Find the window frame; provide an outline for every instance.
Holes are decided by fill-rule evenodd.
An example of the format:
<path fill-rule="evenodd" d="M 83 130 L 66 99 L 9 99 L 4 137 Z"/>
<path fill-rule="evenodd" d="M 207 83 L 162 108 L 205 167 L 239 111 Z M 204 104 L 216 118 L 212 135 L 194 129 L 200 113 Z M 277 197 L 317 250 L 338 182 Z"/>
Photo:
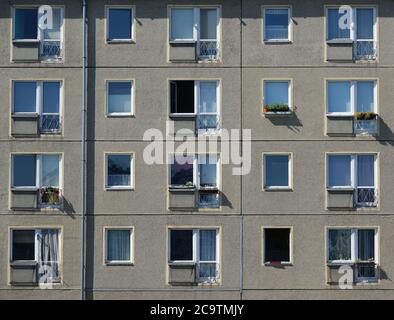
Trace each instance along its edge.
<path fill-rule="evenodd" d="M 267 79 L 262 79 L 262 107 L 263 107 L 267 104 L 265 103 L 266 97 L 266 83 L 278 83 L 287 82 L 288 84 L 288 101 L 289 111 L 285 112 L 275 112 L 275 114 L 288 114 L 292 112 L 294 110 L 293 105 L 293 79 L 287 78 L 265 78 Z M 267 112 L 268 114 L 272 114 L 274 112 Z"/>
<path fill-rule="evenodd" d="M 270 266 L 275 265 L 271 262 L 266 260 L 266 243 L 265 230 L 268 229 L 285 229 L 289 230 L 289 261 L 280 261 L 280 265 L 288 266 L 292 266 L 294 264 L 293 255 L 293 242 L 294 230 L 293 226 L 263 226 L 261 227 L 262 235 L 261 237 L 262 241 L 262 251 L 261 249 L 262 255 L 262 265 L 265 266 Z"/>
<path fill-rule="evenodd" d="M 135 28 L 135 14 L 136 6 L 134 5 L 105 5 L 105 41 L 107 44 L 118 43 L 136 43 Z M 131 28 L 130 32 L 131 38 L 127 39 L 109 39 L 109 28 L 110 24 L 109 17 L 109 13 L 110 9 L 127 9 L 131 10 Z"/>
<path fill-rule="evenodd" d="M 11 163 L 10 167 L 11 171 L 11 190 L 37 190 L 43 187 L 49 187 L 42 185 L 42 156 L 49 156 L 54 155 L 59 156 L 59 186 L 52 186 L 60 189 L 61 191 L 63 188 L 63 159 L 64 155 L 61 153 L 11 153 Z M 35 156 L 35 165 L 36 173 L 35 182 L 35 186 L 14 186 L 14 156 L 22 156 L 24 155 Z"/>
<path fill-rule="evenodd" d="M 379 100 L 378 102 L 379 97 L 378 92 L 378 85 L 379 87 L 378 79 L 374 78 L 368 79 L 369 78 L 361 79 L 362 78 L 356 79 L 345 79 L 347 78 L 339 79 L 331 78 L 325 80 L 325 93 L 326 97 L 325 101 L 326 105 L 326 117 L 328 116 L 332 117 L 339 116 L 337 117 L 346 116 L 353 116 L 357 112 L 357 84 L 364 82 L 373 82 L 374 84 L 373 93 L 374 91 L 374 108 L 373 112 L 378 114 Z M 339 82 L 343 83 L 350 82 L 350 112 L 329 112 L 329 101 L 328 86 L 330 82 Z"/>
<path fill-rule="evenodd" d="M 326 256 L 326 264 L 342 265 L 351 264 L 358 264 L 358 231 L 363 230 L 374 230 L 374 262 L 377 267 L 380 262 L 380 248 L 379 244 L 380 236 L 380 232 L 379 227 L 373 226 L 352 227 L 340 226 L 327 226 L 326 229 L 326 237 L 325 235 L 326 248 L 325 252 Z M 351 260 L 329 260 L 330 253 L 329 250 L 329 230 L 351 230 Z M 356 282 L 375 282 L 379 279 L 377 273 L 375 273 L 375 277 L 357 277 L 357 273 L 355 271 L 355 278 Z"/>
<path fill-rule="evenodd" d="M 135 230 L 134 226 L 105 226 L 103 229 L 103 247 L 104 251 L 103 254 L 103 259 L 104 265 L 108 266 L 117 265 L 134 265 L 135 257 L 134 239 L 135 237 Z M 130 231 L 130 260 L 126 261 L 127 260 L 108 260 L 108 231 L 114 231 L 112 230 L 125 231 Z"/>
<path fill-rule="evenodd" d="M 167 247 L 167 265 L 194 265 L 196 268 L 196 281 L 200 283 L 209 282 L 216 282 L 220 281 L 221 275 L 221 270 L 220 266 L 221 256 L 220 257 L 221 249 L 221 228 L 216 226 L 210 227 L 211 226 L 195 227 L 178 227 L 172 226 L 167 228 L 167 240 L 168 238 Z M 191 231 L 193 232 L 192 245 L 192 260 L 171 260 L 171 230 L 178 230 Z M 215 261 L 210 261 L 200 260 L 200 246 L 199 242 L 200 236 L 200 232 L 205 230 L 216 230 L 216 244 Z M 215 263 L 217 267 L 217 275 L 214 279 L 199 277 L 198 272 L 198 266 L 204 263 Z"/>
<path fill-rule="evenodd" d="M 135 80 L 133 79 L 117 79 L 115 80 L 105 80 L 105 116 L 109 118 L 114 117 L 114 118 L 119 117 L 132 117 L 136 114 L 134 113 L 135 105 Z M 130 98 L 131 102 L 130 107 L 130 112 L 109 112 L 109 87 L 110 83 L 130 83 L 131 85 Z"/>
<path fill-rule="evenodd" d="M 292 20 L 292 6 L 290 5 L 263 5 L 261 10 L 262 22 L 262 41 L 264 44 L 277 43 L 292 43 L 293 41 L 293 25 Z M 266 36 L 266 13 L 267 9 L 287 9 L 288 13 L 288 35 L 287 39 L 267 39 Z"/>
<path fill-rule="evenodd" d="M 196 6 L 192 5 L 186 6 L 188 5 L 168 5 L 168 43 L 196 43 L 202 40 L 208 40 L 206 39 L 201 39 L 200 34 L 200 23 L 201 25 L 200 16 L 200 9 L 215 9 L 217 14 L 216 27 L 216 40 L 219 44 L 221 41 L 220 35 L 221 33 L 221 5 L 198 5 Z M 172 38 L 171 22 L 172 16 L 172 9 L 193 9 L 193 38 L 187 39 L 176 39 Z"/>
<path fill-rule="evenodd" d="M 135 171 L 135 153 L 133 152 L 105 152 L 104 155 L 104 166 L 105 164 L 104 170 L 105 174 L 103 175 L 105 176 L 104 181 L 104 190 L 107 191 L 134 191 L 135 189 L 135 179 L 134 175 Z M 112 156 L 110 155 L 129 155 L 130 157 L 130 185 L 128 186 L 109 186 L 108 183 L 108 156 Z"/>
<path fill-rule="evenodd" d="M 291 152 L 263 152 L 262 155 L 262 190 L 265 191 L 292 191 L 293 189 L 293 153 Z M 266 183 L 266 157 L 268 156 L 288 156 L 288 186 L 267 186 Z"/>

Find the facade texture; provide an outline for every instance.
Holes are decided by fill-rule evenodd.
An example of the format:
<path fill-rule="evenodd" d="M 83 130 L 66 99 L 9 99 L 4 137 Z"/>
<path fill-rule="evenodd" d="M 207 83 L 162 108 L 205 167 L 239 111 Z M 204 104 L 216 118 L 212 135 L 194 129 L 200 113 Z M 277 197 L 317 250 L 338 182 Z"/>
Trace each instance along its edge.
<path fill-rule="evenodd" d="M 81 295 L 81 268 L 84 275 L 83 290 L 88 299 L 394 299 L 394 221 L 393 172 L 394 116 L 392 112 L 394 67 L 393 60 L 394 2 L 388 0 L 339 2 L 335 1 L 227 0 L 208 1 L 158 0 L 111 1 L 101 0 L 87 1 L 87 54 L 86 189 L 82 190 L 81 146 L 83 90 L 83 2 L 79 0 L 55 1 L 17 0 L 0 2 L 0 215 L 0 299 L 78 299 Z M 192 81 L 201 93 L 201 83 L 214 82 L 217 86 L 217 113 L 221 129 L 251 129 L 250 173 L 243 175 L 233 175 L 234 164 L 218 162 L 216 188 L 180 190 L 172 189 L 168 163 L 148 165 L 144 158 L 144 149 L 151 144 L 142 138 L 148 129 L 155 128 L 163 132 L 163 140 L 172 140 L 176 146 L 183 143 L 166 134 L 168 122 L 176 127 L 194 126 L 199 115 L 177 117 L 172 106 L 172 83 L 182 87 L 181 81 Z M 362 82 L 374 86 L 374 118 L 377 124 L 376 132 L 355 128 L 356 115 L 329 114 L 330 83 L 346 82 L 351 88 Z M 15 258 L 15 251 L 26 252 L 25 239 L 14 230 L 40 230 L 35 239 L 45 238 L 46 230 L 57 229 L 57 279 L 48 290 L 26 278 L 28 266 L 17 260 L 36 260 L 42 240 L 37 240 L 33 259 Z M 61 8 L 61 45 L 50 43 L 57 51 L 54 59 L 46 50 L 44 36 L 38 45 L 31 41 L 18 41 L 16 19 L 28 13 L 15 9 L 38 8 L 41 4 Z M 360 10 L 358 25 L 363 14 L 373 13 L 373 35 L 363 53 L 358 51 L 357 30 L 351 42 L 328 39 L 329 9 L 347 5 Z M 331 259 L 330 230 L 374 230 L 373 254 L 361 254 L 363 232 L 357 231 L 349 244 L 352 258 Z M 200 29 L 190 42 L 172 39 L 173 8 L 190 9 Z M 175 251 L 171 230 L 195 230 L 191 268 L 171 260 L 170 250 Z M 110 83 L 132 83 L 131 111 L 126 115 L 111 114 L 108 108 Z M 267 83 L 289 83 L 288 112 L 280 113 L 263 111 Z M 60 83 L 60 107 L 56 114 L 61 120 L 49 134 L 45 129 L 45 83 Z M 36 84 L 44 98 L 35 97 L 38 117 L 16 112 L 18 83 Z M 268 188 L 268 155 L 286 155 L 289 162 L 287 187 Z M 128 188 L 113 188 L 108 176 L 110 155 L 128 155 L 130 160 Z M 109 37 L 111 8 L 129 9 L 132 23 L 129 42 Z M 348 188 L 331 188 L 330 156 L 349 157 L 353 180 Z M 127 261 L 110 261 L 108 230 L 129 230 L 130 244 Z M 289 27 L 286 41 L 268 41 L 269 18 L 267 9 L 288 11 Z M 55 189 L 60 195 L 59 205 L 47 205 L 47 192 L 54 192 L 43 182 L 45 155 L 60 156 Z M 287 229 L 288 260 L 268 259 L 268 230 Z M 35 162 L 36 188 L 18 188 L 16 184 L 18 155 L 31 156 Z M 355 274 L 351 290 L 342 290 L 331 278 L 337 265 L 329 260 L 344 260 Z M 203 18 L 209 8 L 217 14 L 216 35 L 205 48 L 202 33 Z M 371 155 L 374 160 L 373 187 L 362 184 L 362 155 Z M 215 254 L 202 259 L 203 239 L 213 239 L 199 230 L 216 231 Z M 204 264 L 214 264 L 215 281 L 198 281 Z M 199 207 L 201 195 L 213 194 L 220 199 L 218 207 Z M 82 192 L 86 196 L 85 237 L 81 239 Z M 373 264 L 373 275 L 361 272 L 360 263 Z M 350 105 L 362 100 L 361 87 L 356 99 L 350 99 Z M 83 263 L 79 252 L 84 242 Z M 21 247 L 15 245 L 19 236 Z"/>

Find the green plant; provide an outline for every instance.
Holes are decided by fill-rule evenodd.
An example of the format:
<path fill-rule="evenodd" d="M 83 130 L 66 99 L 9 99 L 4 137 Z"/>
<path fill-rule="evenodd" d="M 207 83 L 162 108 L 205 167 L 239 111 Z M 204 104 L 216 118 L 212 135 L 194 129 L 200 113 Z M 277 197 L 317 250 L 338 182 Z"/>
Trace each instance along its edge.
<path fill-rule="evenodd" d="M 269 104 L 264 106 L 264 112 L 289 112 L 290 110 L 289 106 L 286 104 Z"/>
<path fill-rule="evenodd" d="M 185 185 L 187 187 L 193 187 L 194 185 L 192 181 L 187 181 Z"/>
<path fill-rule="evenodd" d="M 60 192 L 58 188 L 49 187 L 45 187 L 40 190 L 41 196 L 41 202 L 46 204 L 55 205 L 59 204 L 60 200 Z"/>
<path fill-rule="evenodd" d="M 372 120 L 376 119 L 376 115 L 377 116 L 374 112 L 356 112 L 355 115 L 355 119 L 358 120 Z"/>

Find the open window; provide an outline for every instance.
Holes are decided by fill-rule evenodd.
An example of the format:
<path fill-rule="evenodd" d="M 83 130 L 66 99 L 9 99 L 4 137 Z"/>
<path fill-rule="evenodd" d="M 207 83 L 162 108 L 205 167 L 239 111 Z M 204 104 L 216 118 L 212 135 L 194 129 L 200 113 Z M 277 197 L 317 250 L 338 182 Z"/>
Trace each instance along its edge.
<path fill-rule="evenodd" d="M 291 228 L 264 228 L 264 263 L 268 265 L 285 264 L 291 264 Z"/>
<path fill-rule="evenodd" d="M 11 284 L 16 285 L 33 285 L 42 284 L 59 283 L 61 279 L 60 261 L 61 255 L 60 229 L 12 229 L 11 232 Z"/>

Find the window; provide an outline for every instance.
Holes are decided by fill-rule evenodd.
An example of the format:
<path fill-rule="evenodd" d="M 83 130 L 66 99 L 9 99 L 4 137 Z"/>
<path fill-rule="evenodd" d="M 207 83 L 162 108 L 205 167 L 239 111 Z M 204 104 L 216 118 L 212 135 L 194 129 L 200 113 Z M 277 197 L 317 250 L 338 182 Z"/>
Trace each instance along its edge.
<path fill-rule="evenodd" d="M 267 190 L 284 189 L 291 189 L 291 155 L 287 154 L 264 154 L 263 157 L 264 176 L 263 178 L 264 184 L 263 188 Z"/>
<path fill-rule="evenodd" d="M 38 41 L 40 45 L 40 58 L 44 60 L 57 60 L 61 59 L 62 47 L 63 12 L 62 8 L 56 7 L 52 7 L 52 27 L 50 28 L 48 18 L 43 18 L 50 13 L 46 11 L 42 13 L 38 13 L 38 8 L 34 7 L 22 8 L 24 7 L 16 7 L 14 10 L 13 37 L 14 42 L 23 41 Z M 44 20 L 43 26 L 41 29 L 38 23 L 42 17 Z"/>
<path fill-rule="evenodd" d="M 60 115 L 62 102 L 61 95 L 62 83 L 59 81 L 13 81 L 13 115 L 24 114 L 38 115 L 39 117 L 40 132 L 47 134 L 55 134 L 61 132 L 61 119 Z"/>
<path fill-rule="evenodd" d="M 133 156 L 130 154 L 106 154 L 106 170 L 107 174 L 106 181 L 106 189 L 129 189 L 133 188 L 133 180 L 131 172 L 133 165 Z"/>
<path fill-rule="evenodd" d="M 106 239 L 106 258 L 105 260 L 107 264 L 112 264 L 133 263 L 132 242 L 132 228 L 109 228 L 105 229 Z"/>
<path fill-rule="evenodd" d="M 186 156 L 176 155 L 172 157 L 170 168 L 170 186 L 173 187 L 187 188 L 188 187 L 195 187 L 194 158 L 193 156 Z"/>
<path fill-rule="evenodd" d="M 264 263 L 269 264 L 281 263 L 279 264 L 287 263 L 291 263 L 291 245 L 290 241 L 291 233 L 291 228 L 264 228 Z"/>
<path fill-rule="evenodd" d="M 199 81 L 182 80 L 180 81 L 170 81 L 170 117 L 179 116 L 196 117 L 196 128 L 200 134 L 216 132 L 219 128 L 219 94 L 220 90 L 219 85 L 219 81 L 207 81 L 209 80 Z"/>
<path fill-rule="evenodd" d="M 291 108 L 291 80 L 263 80 L 263 108 L 265 113 L 279 112 L 280 113 L 286 113 L 290 112 Z"/>
<path fill-rule="evenodd" d="M 107 11 L 107 42 L 116 41 L 124 41 L 129 42 L 133 40 L 134 36 L 133 9 L 130 7 L 110 7 Z"/>
<path fill-rule="evenodd" d="M 330 228 L 328 231 L 327 251 L 328 263 L 341 264 L 350 264 L 355 266 L 355 277 L 356 281 L 373 281 L 377 279 L 377 269 L 378 259 L 377 255 L 378 251 L 378 234 L 377 229 L 373 228 L 358 229 L 348 228 Z"/>
<path fill-rule="evenodd" d="M 263 39 L 266 42 L 286 42 L 291 41 L 291 12 L 290 8 L 279 7 L 277 8 L 267 8 L 269 7 L 263 9 L 264 24 L 263 28 L 264 32 Z"/>
<path fill-rule="evenodd" d="M 327 18 L 327 40 L 331 41 L 347 39 L 354 41 L 354 59 L 359 60 L 363 59 L 372 60 L 376 59 L 377 53 L 377 49 L 376 12 L 375 8 L 364 7 L 354 8 L 350 13 L 346 11 L 340 12 L 339 7 L 329 7 L 326 14 Z M 352 21 L 346 17 L 350 14 Z"/>
<path fill-rule="evenodd" d="M 197 271 L 197 282 L 215 282 L 219 276 L 219 268 L 218 264 L 219 248 L 218 244 L 219 234 L 217 229 L 171 229 L 169 232 L 169 262 L 174 264 L 191 263 L 196 265 Z"/>
<path fill-rule="evenodd" d="M 60 258 L 61 256 L 60 229 L 15 229 L 11 231 L 11 263 L 16 263 L 19 261 L 34 261 L 37 265 L 37 273 L 38 283 L 51 283 L 60 281 Z"/>
<path fill-rule="evenodd" d="M 14 154 L 12 157 L 12 189 L 27 189 L 38 190 L 40 207 L 56 207 L 60 206 L 61 196 L 60 182 L 61 155 L 55 154 L 32 155 L 28 154 Z"/>
<path fill-rule="evenodd" d="M 355 200 L 357 205 L 361 207 L 373 207 L 377 205 L 377 190 L 376 185 L 377 159 L 376 155 L 370 154 L 364 154 L 360 155 L 328 155 L 328 189 L 355 189 L 356 195 Z"/>
<path fill-rule="evenodd" d="M 133 82 L 129 81 L 108 81 L 107 84 L 107 114 L 110 116 L 125 116 L 133 114 Z"/>
<path fill-rule="evenodd" d="M 219 56 L 219 12 L 218 8 L 213 7 L 201 8 L 173 8 L 170 9 L 170 42 L 195 42 L 197 46 L 197 53 L 199 58 L 204 59 L 217 59 Z"/>

